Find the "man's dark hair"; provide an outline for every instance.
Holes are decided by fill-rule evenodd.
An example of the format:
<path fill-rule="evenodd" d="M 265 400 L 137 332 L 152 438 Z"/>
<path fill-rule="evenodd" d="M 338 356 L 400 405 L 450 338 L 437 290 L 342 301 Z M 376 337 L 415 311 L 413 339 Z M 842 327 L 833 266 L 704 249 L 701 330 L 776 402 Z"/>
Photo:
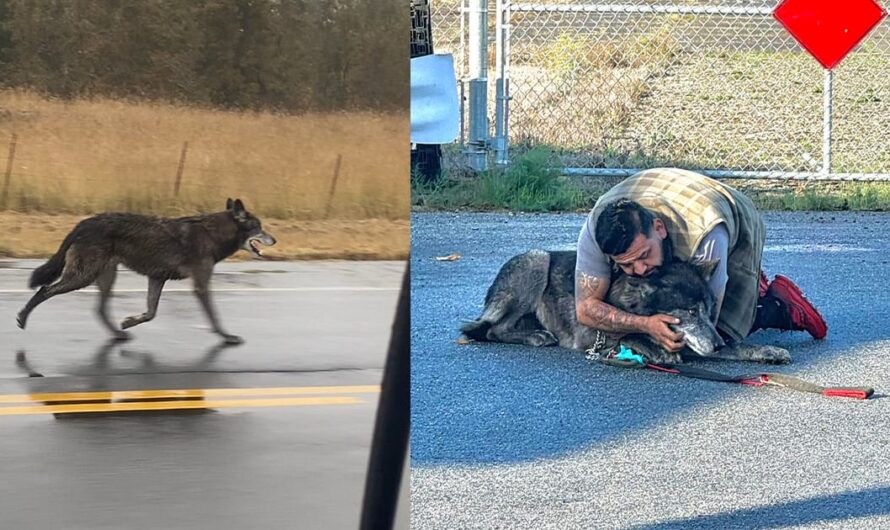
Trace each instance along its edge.
<path fill-rule="evenodd" d="M 638 234 L 642 233 L 649 238 L 655 218 L 654 214 L 633 200 L 627 199 L 619 199 L 606 205 L 602 210 L 596 220 L 595 237 L 597 243 L 604 254 L 611 255 L 619 255 L 627 251 Z"/>

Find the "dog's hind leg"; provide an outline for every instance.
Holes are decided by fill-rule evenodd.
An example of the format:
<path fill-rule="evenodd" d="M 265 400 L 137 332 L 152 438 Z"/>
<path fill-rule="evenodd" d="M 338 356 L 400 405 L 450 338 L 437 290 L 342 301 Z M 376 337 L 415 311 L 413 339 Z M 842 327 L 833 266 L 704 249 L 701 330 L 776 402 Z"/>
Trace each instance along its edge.
<path fill-rule="evenodd" d="M 542 347 L 558 345 L 558 340 L 553 334 L 546 330 L 538 329 L 540 330 L 515 330 L 509 331 L 503 330 L 499 331 L 495 330 L 490 330 L 489 335 L 496 338 L 497 342 L 516 344 L 521 344 L 536 347 Z"/>
<path fill-rule="evenodd" d="M 550 332 L 545 329 L 534 315 L 530 314 L 519 316 L 512 314 L 491 326 L 487 333 L 487 340 L 506 343 L 527 345 L 537 347 L 553 346 L 558 344 L 558 339 Z"/>
<path fill-rule="evenodd" d="M 551 346 L 557 344 L 558 340 L 551 332 L 546 330 L 539 320 L 532 314 L 525 311 L 534 311 L 535 305 L 535 300 L 529 300 L 528 293 L 517 296 L 510 292 L 500 292 L 489 300 L 482 315 L 477 320 L 464 324 L 460 330 L 468 337 L 474 340 L 498 342 L 536 346 Z"/>
<path fill-rule="evenodd" d="M 147 298 L 147 311 L 139 315 L 129 316 L 121 322 L 121 328 L 126 329 L 151 320 L 155 317 L 160 297 L 165 281 L 165 279 L 149 278 L 149 282 Z"/>
<path fill-rule="evenodd" d="M 536 309 L 535 315 L 542 329 L 555 338 L 561 347 L 570 349 L 574 347 L 575 339 L 574 301 L 574 297 L 558 297 L 546 291 Z"/>
<path fill-rule="evenodd" d="M 114 335 L 114 339 L 118 341 L 127 340 L 131 337 L 129 334 L 119 329 L 112 323 L 108 313 L 108 303 L 111 296 L 112 289 L 116 276 L 117 264 L 111 261 L 102 271 L 96 280 L 96 284 L 99 289 L 99 302 L 97 308 L 97 313 L 101 321 L 109 330 Z"/>
<path fill-rule="evenodd" d="M 40 304 L 54 296 L 66 293 L 86 287 L 93 283 L 101 273 L 100 263 L 105 261 L 92 256 L 90 260 L 80 259 L 76 256 L 72 256 L 67 259 L 65 267 L 59 281 L 51 285 L 41 287 L 26 304 L 24 308 L 17 314 L 17 326 L 24 330 L 29 314 Z M 69 249 L 69 256 L 73 253 Z"/>
<path fill-rule="evenodd" d="M 537 346 L 549 346 L 557 343 L 557 339 L 541 325 L 534 315 L 547 285 L 550 262 L 550 254 L 544 251 L 530 251 L 513 257 L 504 264 L 486 294 L 484 311 L 478 319 L 463 325 L 460 330 L 470 339 Z"/>

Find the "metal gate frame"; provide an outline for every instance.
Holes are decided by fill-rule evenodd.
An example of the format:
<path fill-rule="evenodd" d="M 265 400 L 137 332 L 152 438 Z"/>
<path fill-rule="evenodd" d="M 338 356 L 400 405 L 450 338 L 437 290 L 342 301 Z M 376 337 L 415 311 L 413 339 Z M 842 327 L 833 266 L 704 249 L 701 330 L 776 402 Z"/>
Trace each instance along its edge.
<path fill-rule="evenodd" d="M 495 15 L 496 74 L 495 83 L 495 135 L 486 142 L 488 149 L 494 152 L 496 165 L 502 166 L 509 165 L 510 69 L 511 19 L 512 13 L 533 12 L 581 12 L 650 14 L 761 16 L 772 16 L 772 7 L 734 7 L 600 4 L 594 5 L 558 5 L 515 3 L 510 0 L 496 0 Z M 821 170 L 817 172 L 759 171 L 708 169 L 698 171 L 711 177 L 726 178 L 804 180 L 825 180 L 890 181 L 890 173 L 835 173 L 831 172 L 832 162 L 831 138 L 832 130 L 832 71 L 824 68 L 822 158 Z M 570 167 L 562 169 L 565 174 L 580 176 L 629 176 L 645 168 L 587 168 Z M 469 115 L 472 124 L 475 116 L 487 116 L 487 110 L 477 108 L 479 102 L 471 97 Z M 484 45 L 482 50 L 472 49 L 478 43 L 487 41 L 484 36 L 480 38 L 470 35 L 471 48 L 470 53 L 471 62 L 474 54 L 487 53 Z M 469 13 L 486 10 L 487 0 L 469 0 Z"/>

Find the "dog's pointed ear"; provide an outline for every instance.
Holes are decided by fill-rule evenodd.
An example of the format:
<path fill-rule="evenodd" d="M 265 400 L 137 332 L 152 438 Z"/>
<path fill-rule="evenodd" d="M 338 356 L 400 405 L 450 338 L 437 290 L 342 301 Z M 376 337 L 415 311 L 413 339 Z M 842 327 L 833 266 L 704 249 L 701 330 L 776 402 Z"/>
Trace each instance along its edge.
<path fill-rule="evenodd" d="M 235 212 L 241 212 L 245 211 L 245 209 L 243 203 L 240 199 L 236 199 L 233 206 Z"/>
<path fill-rule="evenodd" d="M 705 281 L 709 281 L 716 269 L 720 261 L 718 258 L 713 260 L 708 260 L 696 261 L 692 262 L 692 265 Z"/>
<path fill-rule="evenodd" d="M 233 201 L 231 198 L 227 198 L 226 206 L 226 210 L 232 210 L 233 208 Z"/>

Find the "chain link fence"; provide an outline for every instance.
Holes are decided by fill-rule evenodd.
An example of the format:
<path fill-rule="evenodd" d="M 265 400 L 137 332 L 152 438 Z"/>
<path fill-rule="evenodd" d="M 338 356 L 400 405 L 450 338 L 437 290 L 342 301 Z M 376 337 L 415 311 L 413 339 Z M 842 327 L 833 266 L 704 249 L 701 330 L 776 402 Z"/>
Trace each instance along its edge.
<path fill-rule="evenodd" d="M 506 76 L 509 80 L 508 127 L 511 159 L 536 146 L 546 146 L 569 174 L 622 175 L 647 167 L 678 166 L 727 177 L 824 178 L 828 168 L 832 178 L 873 180 L 890 178 L 890 81 L 884 73 L 890 65 L 890 36 L 882 23 L 833 71 L 830 106 L 832 117 L 831 168 L 823 167 L 823 92 L 826 87 L 824 70 L 771 15 L 779 0 L 637 1 L 618 3 L 553 1 L 545 5 L 489 1 L 492 29 L 499 11 L 507 25 Z M 457 66 L 466 64 L 461 1 L 433 0 L 433 29 L 438 52 L 454 52 Z M 490 58 L 489 91 L 497 74 L 492 42 Z M 488 109 L 494 118 L 495 99 L 492 92 Z M 454 148 L 449 154 L 457 164 L 461 153 Z"/>

